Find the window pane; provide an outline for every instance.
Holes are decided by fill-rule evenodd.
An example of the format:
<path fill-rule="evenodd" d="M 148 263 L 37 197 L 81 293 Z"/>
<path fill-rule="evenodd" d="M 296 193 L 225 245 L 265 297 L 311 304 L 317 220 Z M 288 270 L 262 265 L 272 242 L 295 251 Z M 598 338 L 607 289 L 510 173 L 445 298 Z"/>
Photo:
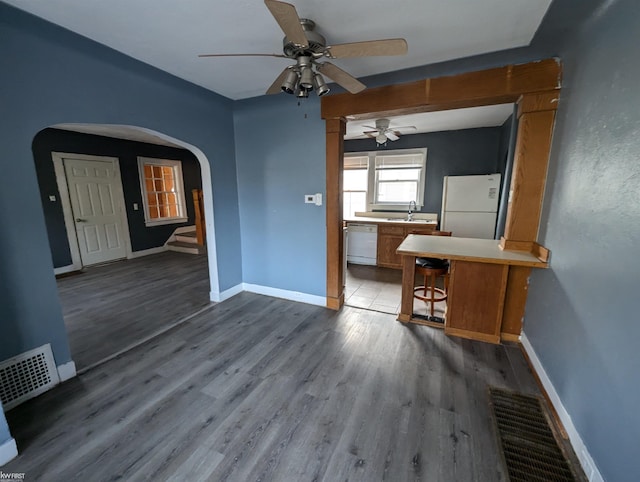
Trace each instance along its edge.
<path fill-rule="evenodd" d="M 152 176 L 152 166 L 148 164 L 145 164 L 144 167 L 144 172 L 145 178 L 151 178 Z"/>
<path fill-rule="evenodd" d="M 354 170 L 347 170 L 343 171 L 343 190 L 348 191 L 367 191 L 367 169 L 356 169 Z"/>
<path fill-rule="evenodd" d="M 405 181 L 403 182 L 378 182 L 377 198 L 376 202 L 387 203 L 408 203 L 417 200 L 417 193 L 418 181 Z"/>
<path fill-rule="evenodd" d="M 154 207 L 158 204 L 157 201 L 156 194 L 150 193 L 146 195 L 148 196 L 147 197 L 148 203 L 150 207 Z"/>
<path fill-rule="evenodd" d="M 413 180 L 417 181 L 420 177 L 420 169 L 382 169 L 376 171 L 378 180 L 382 181 L 393 180 Z"/>
<path fill-rule="evenodd" d="M 163 191 L 163 182 L 160 178 L 160 180 L 156 180 L 154 181 L 154 185 L 155 191 Z"/>
<path fill-rule="evenodd" d="M 345 192 L 343 200 L 343 217 L 350 219 L 354 217 L 356 211 L 366 211 L 366 192 Z"/>

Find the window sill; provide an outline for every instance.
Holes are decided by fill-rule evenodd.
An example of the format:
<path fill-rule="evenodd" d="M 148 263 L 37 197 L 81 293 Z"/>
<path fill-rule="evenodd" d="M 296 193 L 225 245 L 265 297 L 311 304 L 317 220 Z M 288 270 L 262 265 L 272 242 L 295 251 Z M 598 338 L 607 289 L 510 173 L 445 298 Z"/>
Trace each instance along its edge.
<path fill-rule="evenodd" d="M 156 221 L 145 221 L 145 226 L 147 227 L 151 227 L 170 224 L 182 224 L 187 222 L 189 218 L 172 218 L 170 219 L 164 219 Z"/>
<path fill-rule="evenodd" d="M 367 211 L 394 211 L 407 212 L 410 206 L 406 205 L 385 204 L 374 204 L 368 206 Z M 414 210 L 415 213 L 421 210 L 422 207 L 419 203 Z"/>

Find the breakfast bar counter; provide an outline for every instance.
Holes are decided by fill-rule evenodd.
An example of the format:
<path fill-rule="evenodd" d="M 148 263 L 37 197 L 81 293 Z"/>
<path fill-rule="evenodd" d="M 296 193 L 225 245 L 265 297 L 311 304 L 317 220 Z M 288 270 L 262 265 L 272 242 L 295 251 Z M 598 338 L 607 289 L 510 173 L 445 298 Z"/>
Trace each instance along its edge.
<path fill-rule="evenodd" d="M 499 344 L 505 298 L 510 267 L 548 268 L 548 250 L 534 242 L 532 252 L 502 249 L 498 240 L 435 236 L 427 235 L 408 235 L 397 249 L 397 253 L 403 257 L 402 298 L 401 309 L 397 320 L 403 322 L 411 322 L 430 325 L 435 324 L 414 315 L 414 292 L 416 257 L 428 257 L 446 259 L 450 261 L 450 276 L 444 325 L 445 333 Z"/>

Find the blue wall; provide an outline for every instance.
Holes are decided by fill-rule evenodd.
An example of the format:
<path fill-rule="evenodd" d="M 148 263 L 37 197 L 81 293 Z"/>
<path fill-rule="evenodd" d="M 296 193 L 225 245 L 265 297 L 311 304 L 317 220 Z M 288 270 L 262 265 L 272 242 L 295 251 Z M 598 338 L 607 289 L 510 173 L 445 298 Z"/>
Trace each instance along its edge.
<path fill-rule="evenodd" d="M 202 189 L 200 164 L 193 153 L 184 149 L 66 131 L 57 129 L 45 129 L 36 136 L 33 143 L 33 152 L 42 203 L 54 267 L 58 268 L 72 264 L 69 243 L 51 153 L 56 152 L 109 156 L 118 158 L 132 251 L 139 251 L 162 246 L 177 227 L 195 224 L 195 216 L 192 189 Z M 154 226 L 146 226 L 137 157 L 139 156 L 163 159 L 180 160 L 188 221 L 183 223 Z M 50 201 L 49 195 L 56 195 L 56 202 Z M 138 203 L 139 210 L 133 210 L 133 203 Z"/>
<path fill-rule="evenodd" d="M 243 280 L 247 283 L 321 296 L 326 296 L 326 233 L 324 196 L 326 180 L 325 167 L 325 126 L 320 117 L 320 102 L 316 96 L 302 101 L 300 107 L 295 97 L 280 94 L 237 102 L 234 111 L 236 150 L 242 242 Z M 323 205 L 304 204 L 304 194 L 323 193 Z"/>
<path fill-rule="evenodd" d="M 345 141 L 344 146 L 345 152 L 378 151 L 427 147 L 427 151 L 424 205 L 420 212 L 435 213 L 440 217 L 442 201 L 443 180 L 444 176 L 472 175 L 477 174 L 490 174 L 499 172 L 499 150 L 502 131 L 500 127 L 435 132 L 401 136 L 396 142 L 387 142 L 386 146 L 377 146 L 374 139 L 362 139 Z"/>
<path fill-rule="evenodd" d="M 12 438 L 7 424 L 2 405 L 2 403 L 0 400 L 0 446 L 1 446 Z"/>
<path fill-rule="evenodd" d="M 134 125 L 156 130 L 199 147 L 211 162 L 219 280 L 221 291 L 242 281 L 239 221 L 232 110 L 234 104 L 229 100 L 176 78 L 74 34 L 0 3 L 0 103 L 4 115 L 0 116 L 0 143 L 2 147 L 0 187 L 0 297 L 2 320 L 0 327 L 0 360 L 43 344 L 51 342 L 57 365 L 70 361 L 70 354 L 58 298 L 31 148 L 34 136 L 44 128 L 57 123 L 94 123 Z"/>
<path fill-rule="evenodd" d="M 640 438 L 640 361 L 638 344 L 640 336 L 638 283 L 640 278 L 640 74 L 637 47 L 640 43 L 640 4 L 634 0 L 620 0 L 599 11 L 563 52 L 564 69 L 562 90 L 554 136 L 540 236 L 541 243 L 551 249 L 551 269 L 533 270 L 524 329 L 582 438 L 607 481 L 636 481 L 640 472 L 638 442 Z"/>

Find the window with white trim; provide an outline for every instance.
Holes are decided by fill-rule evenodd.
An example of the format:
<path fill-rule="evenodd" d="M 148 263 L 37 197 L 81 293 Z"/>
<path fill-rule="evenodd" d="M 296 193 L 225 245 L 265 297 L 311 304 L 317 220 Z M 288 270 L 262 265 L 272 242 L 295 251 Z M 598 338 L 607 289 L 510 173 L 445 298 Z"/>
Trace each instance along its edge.
<path fill-rule="evenodd" d="M 187 222 L 187 216 L 184 192 L 184 188 L 181 165 L 181 161 L 138 157 L 138 163 L 144 209 L 145 222 L 147 226 Z"/>
<path fill-rule="evenodd" d="M 345 157 L 344 161 L 343 182 L 343 218 L 348 219 L 353 218 L 356 211 L 366 211 L 367 207 L 368 173 L 368 164 L 369 160 L 368 156 L 358 156 L 354 157 Z"/>
<path fill-rule="evenodd" d="M 345 154 L 344 161 L 344 205 L 344 218 L 352 218 L 356 211 L 377 210 L 407 210 L 411 201 L 415 201 L 418 209 L 422 207 L 424 199 L 426 164 L 426 148 L 401 150 L 352 153 Z M 366 176 L 366 188 L 364 184 L 364 176 Z M 364 206 L 362 199 L 366 199 Z"/>

